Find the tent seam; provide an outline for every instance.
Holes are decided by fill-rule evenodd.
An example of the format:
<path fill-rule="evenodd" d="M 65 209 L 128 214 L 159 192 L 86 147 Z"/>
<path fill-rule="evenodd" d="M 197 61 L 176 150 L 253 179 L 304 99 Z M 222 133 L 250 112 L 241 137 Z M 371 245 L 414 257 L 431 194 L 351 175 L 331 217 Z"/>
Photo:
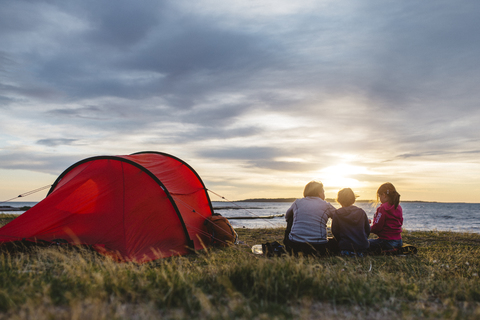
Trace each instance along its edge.
<path fill-rule="evenodd" d="M 175 160 L 181 163 L 182 166 L 186 166 L 198 179 L 203 187 L 205 191 L 205 195 L 207 199 L 211 213 L 213 214 L 214 211 L 208 191 L 208 189 L 205 185 L 199 174 L 195 171 L 195 169 L 186 162 L 183 160 L 177 157 L 167 153 L 154 151 L 140 151 L 142 152 L 137 152 L 130 155 L 145 154 L 158 154 Z"/>

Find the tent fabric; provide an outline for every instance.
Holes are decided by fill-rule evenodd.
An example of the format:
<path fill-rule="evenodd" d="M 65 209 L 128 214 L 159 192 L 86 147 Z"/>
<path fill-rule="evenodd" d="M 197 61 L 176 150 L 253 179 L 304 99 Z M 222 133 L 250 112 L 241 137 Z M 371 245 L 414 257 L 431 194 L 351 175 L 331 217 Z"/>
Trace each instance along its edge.
<path fill-rule="evenodd" d="M 191 248 L 196 250 L 202 249 L 209 240 L 203 221 L 214 213 L 206 188 L 197 173 L 185 162 L 173 156 L 163 153 L 149 151 L 130 155 L 93 157 L 78 162 L 63 172 L 53 184 L 46 198 L 17 218 L 0 229 L 0 242 L 23 240 L 37 240 L 52 241 L 56 239 L 64 239 L 73 244 L 91 245 L 103 254 L 112 255 L 123 261 L 145 262 L 174 255 L 188 254 Z"/>

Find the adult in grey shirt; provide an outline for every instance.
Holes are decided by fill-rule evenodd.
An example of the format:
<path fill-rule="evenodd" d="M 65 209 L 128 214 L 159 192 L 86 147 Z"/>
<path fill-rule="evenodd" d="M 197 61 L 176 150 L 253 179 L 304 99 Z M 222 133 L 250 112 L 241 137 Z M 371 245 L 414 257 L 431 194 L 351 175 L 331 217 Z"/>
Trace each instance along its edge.
<path fill-rule="evenodd" d="M 287 228 L 285 234 L 284 243 L 288 252 L 296 254 L 300 252 L 304 254 L 310 254 L 323 255 L 336 253 L 338 250 L 338 244 L 333 238 L 328 240 L 327 235 L 326 224 L 329 218 L 332 218 L 336 210 L 331 204 L 325 201 L 325 194 L 322 182 L 312 181 L 305 186 L 304 193 L 304 198 L 295 200 L 291 207 L 287 210 L 285 217 L 287 222 Z"/>

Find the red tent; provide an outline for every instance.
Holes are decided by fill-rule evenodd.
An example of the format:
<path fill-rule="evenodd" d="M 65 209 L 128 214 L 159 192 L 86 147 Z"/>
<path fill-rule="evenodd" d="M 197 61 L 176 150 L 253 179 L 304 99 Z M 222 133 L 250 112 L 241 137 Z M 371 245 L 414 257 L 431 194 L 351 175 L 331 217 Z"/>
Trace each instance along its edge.
<path fill-rule="evenodd" d="M 73 244 L 92 245 L 96 250 L 105 254 L 114 255 L 122 261 L 146 262 L 163 257 L 186 254 L 190 252 L 189 248 L 202 249 L 209 241 L 204 224 L 205 218 L 212 215 L 213 209 L 205 186 L 196 172 L 185 162 L 171 155 L 155 152 L 142 152 L 124 156 L 101 156 L 84 159 L 71 166 L 60 175 L 52 186 L 46 198 L 17 218 L 0 229 L 0 242 L 23 240 L 37 240 L 52 241 L 56 239 L 63 239 Z"/>

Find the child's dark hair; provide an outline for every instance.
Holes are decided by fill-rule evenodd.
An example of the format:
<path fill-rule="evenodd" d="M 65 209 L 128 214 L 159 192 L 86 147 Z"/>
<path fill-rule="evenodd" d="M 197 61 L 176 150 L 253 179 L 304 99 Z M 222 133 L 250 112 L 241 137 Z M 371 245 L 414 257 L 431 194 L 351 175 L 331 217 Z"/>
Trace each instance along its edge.
<path fill-rule="evenodd" d="M 400 201 L 400 195 L 396 190 L 392 183 L 387 182 L 387 183 L 382 184 L 377 191 L 377 198 L 382 194 L 386 195 L 388 199 L 388 203 L 389 203 L 395 207 L 395 210 L 398 206 Z"/>
<path fill-rule="evenodd" d="M 339 203 L 344 207 L 347 207 L 353 205 L 355 202 L 356 197 L 355 196 L 354 192 L 349 188 L 344 188 L 338 192 L 337 201 Z"/>

